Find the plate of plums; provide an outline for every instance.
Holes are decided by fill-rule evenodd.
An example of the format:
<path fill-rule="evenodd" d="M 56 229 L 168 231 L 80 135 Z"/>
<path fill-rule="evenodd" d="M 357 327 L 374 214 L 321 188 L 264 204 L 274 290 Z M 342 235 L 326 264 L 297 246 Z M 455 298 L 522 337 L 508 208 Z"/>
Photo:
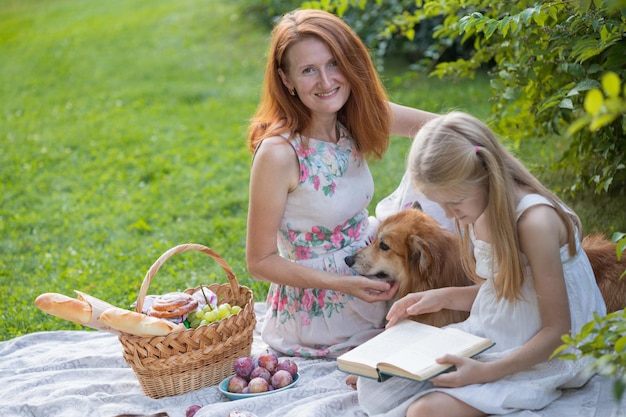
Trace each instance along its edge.
<path fill-rule="evenodd" d="M 276 393 L 291 388 L 295 386 L 300 377 L 297 364 L 292 359 L 279 359 L 276 354 L 267 351 L 260 355 L 255 359 L 251 357 L 241 357 L 234 360 L 233 365 L 234 374 L 226 378 L 219 384 L 218 389 L 231 400 L 235 400 Z"/>

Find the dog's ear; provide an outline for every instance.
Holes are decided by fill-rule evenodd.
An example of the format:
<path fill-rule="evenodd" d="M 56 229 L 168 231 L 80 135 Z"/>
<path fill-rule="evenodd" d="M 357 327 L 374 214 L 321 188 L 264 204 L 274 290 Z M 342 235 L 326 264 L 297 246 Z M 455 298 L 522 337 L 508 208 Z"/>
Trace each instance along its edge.
<path fill-rule="evenodd" d="M 409 239 L 409 246 L 411 250 L 411 262 L 412 266 L 418 268 L 421 273 L 427 272 L 429 268 L 432 261 L 432 256 L 428 248 L 428 244 L 425 240 L 418 236 L 412 235 Z"/>
<path fill-rule="evenodd" d="M 411 204 L 410 208 L 413 209 L 421 211 L 423 211 L 421 204 L 417 201 L 415 201 Z"/>

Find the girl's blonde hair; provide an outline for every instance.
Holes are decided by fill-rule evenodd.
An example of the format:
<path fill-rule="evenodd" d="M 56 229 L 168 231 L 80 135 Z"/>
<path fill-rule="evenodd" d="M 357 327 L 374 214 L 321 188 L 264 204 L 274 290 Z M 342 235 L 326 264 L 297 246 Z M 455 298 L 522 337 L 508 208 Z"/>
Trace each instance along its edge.
<path fill-rule="evenodd" d="M 520 297 L 523 278 L 523 267 L 516 223 L 516 204 L 513 191 L 516 185 L 522 185 L 549 200 L 567 228 L 569 252 L 572 256 L 576 250 L 574 224 L 582 237 L 582 229 L 578 216 L 564 210 L 565 204 L 538 181 L 498 140 L 490 128 L 475 117 L 461 112 L 452 112 L 429 121 L 421 128 L 414 140 L 409 155 L 408 163 L 412 183 L 417 189 L 456 192 L 461 191 L 472 185 L 487 187 L 488 199 L 486 210 L 489 231 L 491 236 L 495 259 L 498 269 L 495 285 L 498 296 L 511 301 Z M 469 227 L 461 228 L 459 222 L 454 220 L 462 238 L 462 262 L 465 273 L 477 282 L 476 267 L 469 239 Z"/>
<path fill-rule="evenodd" d="M 263 139 L 287 133 L 292 135 L 307 132 L 311 122 L 311 111 L 295 96 L 291 95 L 283 84 L 278 69 L 287 72 L 286 55 L 290 47 L 304 39 L 317 38 L 328 46 L 338 65 L 351 87 L 351 95 L 337 116 L 353 137 L 359 150 L 365 155 L 380 158 L 388 148 L 391 122 L 391 113 L 386 93 L 366 48 L 361 40 L 346 23 L 336 16 L 325 11 L 300 9 L 286 14 L 278 22 L 272 32 L 260 103 L 248 129 L 248 145 L 253 153 Z"/>

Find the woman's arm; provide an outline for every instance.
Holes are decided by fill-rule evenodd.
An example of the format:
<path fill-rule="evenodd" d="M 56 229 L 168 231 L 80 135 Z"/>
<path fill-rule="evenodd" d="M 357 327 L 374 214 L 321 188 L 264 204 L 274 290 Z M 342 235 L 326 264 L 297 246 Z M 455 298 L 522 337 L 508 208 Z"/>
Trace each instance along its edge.
<path fill-rule="evenodd" d="M 393 117 L 391 128 L 391 134 L 401 136 L 413 138 L 422 125 L 428 121 L 438 116 L 437 114 L 409 107 L 396 104 L 390 102 L 389 104 L 392 111 Z"/>
<path fill-rule="evenodd" d="M 287 260 L 277 254 L 277 234 L 287 201 L 288 194 L 297 186 L 300 174 L 297 158 L 291 145 L 282 138 L 267 138 L 256 152 L 251 170 L 247 227 L 246 260 L 248 271 L 254 278 L 263 281 L 303 288 L 318 288 L 334 290 L 353 295 L 366 301 L 379 301 L 391 299 L 398 288 L 392 288 L 388 283 L 359 276 L 343 276 L 309 268 Z"/>

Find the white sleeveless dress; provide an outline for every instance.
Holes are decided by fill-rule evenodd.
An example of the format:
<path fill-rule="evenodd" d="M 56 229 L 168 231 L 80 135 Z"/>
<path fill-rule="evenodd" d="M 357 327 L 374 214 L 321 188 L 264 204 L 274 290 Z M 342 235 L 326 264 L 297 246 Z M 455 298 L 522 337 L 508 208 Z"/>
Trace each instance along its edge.
<path fill-rule="evenodd" d="M 367 206 L 373 198 L 374 184 L 368 165 L 344 127 L 340 125 L 340 136 L 337 144 L 310 139 L 307 147 L 303 147 L 299 136 L 289 141 L 296 151 L 300 166 L 300 181 L 297 189 L 289 194 L 278 234 L 278 249 L 281 256 L 291 261 L 313 268 L 343 275 L 355 275 L 353 271 L 344 263 L 344 258 L 371 241 L 377 226 L 376 220 L 368 216 Z M 369 303 L 340 292 L 328 290 L 291 287 L 271 283 L 267 299 L 267 311 L 262 330 L 262 338 L 272 348 L 287 355 L 307 357 L 335 357 L 379 333 L 384 325 L 384 319 L 388 306 L 386 302 Z"/>
<path fill-rule="evenodd" d="M 360 405 L 372 416 L 404 416 L 408 406 L 418 398 L 431 391 L 444 392 L 490 415 L 499 415 L 527 409 L 534 410 L 543 408 L 561 395 L 561 388 L 581 387 L 591 376 L 586 360 L 570 361 L 553 359 L 491 383 L 473 385 L 457 388 L 437 388 L 428 382 L 421 383 L 400 378 L 392 378 L 382 383 L 362 377 L 358 381 Z M 497 271 L 491 271 L 492 252 L 490 244 L 475 239 L 471 229 L 478 275 L 486 280 L 479 290 L 467 320 L 450 326 L 494 340 L 497 345 L 475 358 L 481 361 L 493 361 L 507 355 L 524 344 L 537 333 L 541 326 L 538 304 L 530 269 L 526 260 L 525 278 L 522 291 L 523 299 L 514 303 L 497 299 L 493 281 Z M 573 334 L 577 333 L 583 325 L 593 319 L 593 313 L 606 314 L 606 308 L 598 288 L 588 259 L 578 242 L 576 254 L 570 258 L 567 244 L 560 250 L 568 296 Z M 529 207 L 540 204 L 551 205 L 549 201 L 540 195 L 533 194 L 523 197 L 517 208 L 517 218 Z"/>
<path fill-rule="evenodd" d="M 405 171 L 400 183 L 395 190 L 376 205 L 375 214 L 377 219 L 381 222 L 389 216 L 398 212 L 412 207 L 413 203 L 419 203 L 421 210 L 428 214 L 440 223 L 441 225 L 454 233 L 458 233 L 452 218 L 446 218 L 445 213 L 439 204 L 427 199 L 422 193 L 414 189 L 411 184 L 408 172 Z"/>

